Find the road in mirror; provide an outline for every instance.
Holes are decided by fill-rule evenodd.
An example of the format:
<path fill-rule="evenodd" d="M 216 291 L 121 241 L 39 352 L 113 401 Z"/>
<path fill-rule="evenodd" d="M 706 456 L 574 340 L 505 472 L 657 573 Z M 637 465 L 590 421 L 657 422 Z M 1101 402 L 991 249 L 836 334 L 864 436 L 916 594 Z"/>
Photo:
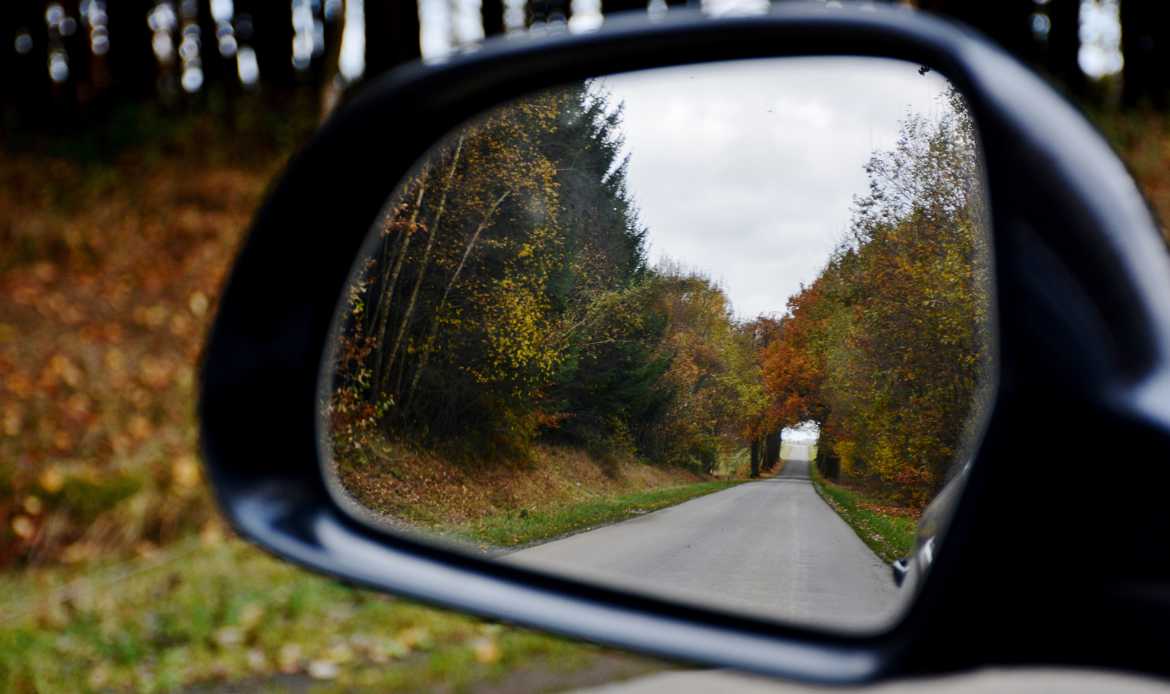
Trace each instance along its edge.
<path fill-rule="evenodd" d="M 449 134 L 404 181 L 387 181 L 388 202 L 340 300 L 323 389 L 322 429 L 330 482 L 343 505 L 368 520 L 552 572 L 751 615 L 841 629 L 870 630 L 889 622 L 930 565 L 976 444 L 994 379 L 987 221 L 977 133 L 961 96 L 938 74 L 919 65 L 889 60 L 839 57 L 726 62 L 613 75 L 533 95 L 492 111 Z"/>

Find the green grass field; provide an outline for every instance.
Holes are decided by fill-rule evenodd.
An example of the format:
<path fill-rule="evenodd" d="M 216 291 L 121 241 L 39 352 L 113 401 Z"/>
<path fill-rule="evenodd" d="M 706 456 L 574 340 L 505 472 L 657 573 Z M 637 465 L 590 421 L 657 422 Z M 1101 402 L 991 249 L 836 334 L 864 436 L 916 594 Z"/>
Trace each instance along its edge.
<path fill-rule="evenodd" d="M 611 523 L 647 513 L 740 484 L 741 480 L 706 482 L 645 490 L 613 496 L 600 496 L 593 500 L 571 504 L 551 510 L 523 511 L 489 516 L 472 522 L 442 529 L 444 533 L 487 547 L 517 547 L 539 542 L 597 526 Z"/>
<path fill-rule="evenodd" d="M 342 585 L 276 560 L 238 540 L 203 541 L 196 539 L 177 543 L 149 558 L 85 566 L 82 570 L 61 567 L 0 576 L 0 692 L 164 691 L 197 685 L 213 692 L 226 683 L 249 690 L 341 690 L 408 691 L 527 690 L 598 684 L 663 668 L 662 663 L 422 606 Z"/>
<path fill-rule="evenodd" d="M 270 691 L 371 689 L 379 691 L 544 689 L 599 684 L 664 668 L 663 663 L 430 608 L 343 585 L 279 561 L 239 540 L 194 537 L 137 559 L 62 566 L 0 576 L 0 692 L 63 692 L 107 690 L 166 691 L 195 685 L 212 689 L 229 683 Z M 735 485 L 727 481 L 699 483 L 607 496 L 549 511 L 491 516 L 449 531 L 484 546 L 515 547 L 643 514 Z"/>
<path fill-rule="evenodd" d="M 824 479 L 815 465 L 809 465 L 814 486 L 823 499 L 849 524 L 870 549 L 887 563 L 908 556 L 913 549 L 917 522 L 914 518 L 884 514 L 865 506 L 876 504 L 858 492 Z"/>

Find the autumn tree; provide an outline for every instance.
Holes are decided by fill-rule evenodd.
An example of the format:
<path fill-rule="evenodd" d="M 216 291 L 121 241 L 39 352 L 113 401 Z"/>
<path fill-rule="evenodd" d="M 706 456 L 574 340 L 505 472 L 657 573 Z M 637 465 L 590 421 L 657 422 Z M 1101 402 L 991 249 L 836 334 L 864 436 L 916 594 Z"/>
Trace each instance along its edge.
<path fill-rule="evenodd" d="M 745 413 L 761 410 L 764 400 L 752 335 L 735 321 L 725 293 L 706 277 L 668 264 L 647 268 L 644 229 L 626 185 L 628 162 L 621 136 L 621 108 L 594 84 L 587 83 L 522 99 L 462 128 L 421 162 L 416 174 L 401 185 L 368 248 L 368 257 L 351 284 L 339 344 L 332 410 L 335 430 L 354 440 L 357 429 L 377 427 L 384 436 L 493 454 L 516 455 L 540 438 L 584 446 L 598 456 L 635 455 L 652 461 L 710 471 L 727 452 L 744 444 Z"/>
<path fill-rule="evenodd" d="M 750 338 L 735 321 L 730 303 L 722 289 L 703 274 L 666 262 L 656 268 L 652 281 L 658 303 L 667 319 L 667 328 L 660 350 L 671 357 L 670 367 L 663 377 L 672 395 L 660 418 L 645 428 L 642 440 L 646 455 L 657 460 L 696 467 L 708 472 L 714 469 L 720 457 L 730 450 L 742 447 L 745 421 L 762 400 L 759 384 L 759 372 Z"/>
<path fill-rule="evenodd" d="M 984 204 L 975 130 L 959 94 L 947 93 L 943 115 L 933 120 L 909 114 L 893 149 L 873 154 L 867 165 L 869 191 L 857 199 L 852 229 L 816 280 L 791 299 L 777 339 L 761 353 L 764 381 L 770 397 L 769 424 L 786 427 L 811 419 L 822 423 L 820 451 L 844 476 L 878 481 L 911 503 L 923 504 L 937 489 L 965 441 L 987 371 L 989 294 Z"/>
<path fill-rule="evenodd" d="M 665 369 L 653 352 L 663 321 L 641 315 L 646 303 L 634 286 L 644 269 L 643 234 L 626 191 L 617 129 L 621 114 L 586 84 L 517 101 L 464 128 L 424 160 L 417 174 L 404 183 L 385 217 L 367 263 L 352 286 L 344 341 L 352 358 L 338 370 L 342 379 L 363 394 L 353 405 L 389 433 L 409 431 L 431 441 L 460 437 L 503 450 L 521 448 L 541 431 L 561 430 L 568 436 L 613 438 L 630 428 L 620 420 L 637 419 L 654 398 L 649 386 Z"/>

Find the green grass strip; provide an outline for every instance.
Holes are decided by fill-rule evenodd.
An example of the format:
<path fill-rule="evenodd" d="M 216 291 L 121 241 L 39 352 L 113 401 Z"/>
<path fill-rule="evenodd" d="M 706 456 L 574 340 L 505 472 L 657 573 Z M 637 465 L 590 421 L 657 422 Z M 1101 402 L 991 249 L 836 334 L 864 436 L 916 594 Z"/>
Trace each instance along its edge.
<path fill-rule="evenodd" d="M 697 497 L 727 489 L 744 481 L 743 480 L 706 482 L 647 490 L 575 503 L 554 509 L 511 512 L 487 517 L 447 529 L 452 535 L 478 544 L 501 548 L 518 547 L 566 535 L 584 529 L 616 522 L 678 504 Z"/>
<path fill-rule="evenodd" d="M 886 562 L 909 556 L 913 549 L 917 525 L 917 521 L 911 518 L 884 514 L 862 507 L 861 503 L 870 501 L 859 493 L 824 479 L 814 465 L 810 465 L 811 477 L 815 488 L 820 495 L 856 533 L 875 554 Z"/>
<path fill-rule="evenodd" d="M 659 663 L 618 655 L 598 647 L 486 622 L 349 587 L 276 560 L 240 541 L 230 539 L 209 547 L 191 539 L 164 549 L 153 559 L 37 570 L 24 574 L 0 573 L 0 692 L 168 691 L 203 685 L 214 691 L 318 690 L 399 692 L 462 691 L 495 684 L 499 691 L 527 690 L 537 685 L 522 681 L 525 672 L 551 687 L 562 681 L 570 684 L 583 672 L 603 664 L 614 678 L 663 667 Z"/>

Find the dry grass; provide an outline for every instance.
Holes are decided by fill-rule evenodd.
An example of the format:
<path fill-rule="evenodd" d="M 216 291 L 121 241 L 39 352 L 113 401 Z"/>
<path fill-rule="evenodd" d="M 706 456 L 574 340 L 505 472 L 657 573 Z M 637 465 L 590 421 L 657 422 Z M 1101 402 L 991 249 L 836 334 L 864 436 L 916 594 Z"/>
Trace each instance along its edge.
<path fill-rule="evenodd" d="M 580 449 L 537 444 L 527 460 L 493 461 L 492 465 L 417 451 L 385 442 L 363 445 L 363 455 L 340 460 L 336 467 L 339 482 L 357 503 L 380 514 L 430 526 L 452 526 L 500 514 L 547 510 L 624 493 L 704 481 L 703 477 L 687 470 L 647 465 L 630 457 L 601 463 Z"/>
<path fill-rule="evenodd" d="M 268 557 L 237 540 L 210 542 L 187 539 L 160 550 L 157 558 L 93 563 L 82 569 L 53 567 L 0 576 L 0 692 L 167 691 L 196 687 L 203 691 L 528 691 L 590 685 L 662 668 L 660 663 L 417 605 L 346 586 Z"/>
<path fill-rule="evenodd" d="M 890 562 L 910 555 L 914 547 L 917 528 L 917 512 L 903 507 L 889 506 L 878 500 L 868 497 L 861 489 L 826 480 L 814 464 L 810 469 L 811 478 L 815 489 L 821 496 L 855 532 L 862 541 L 883 561 Z"/>

